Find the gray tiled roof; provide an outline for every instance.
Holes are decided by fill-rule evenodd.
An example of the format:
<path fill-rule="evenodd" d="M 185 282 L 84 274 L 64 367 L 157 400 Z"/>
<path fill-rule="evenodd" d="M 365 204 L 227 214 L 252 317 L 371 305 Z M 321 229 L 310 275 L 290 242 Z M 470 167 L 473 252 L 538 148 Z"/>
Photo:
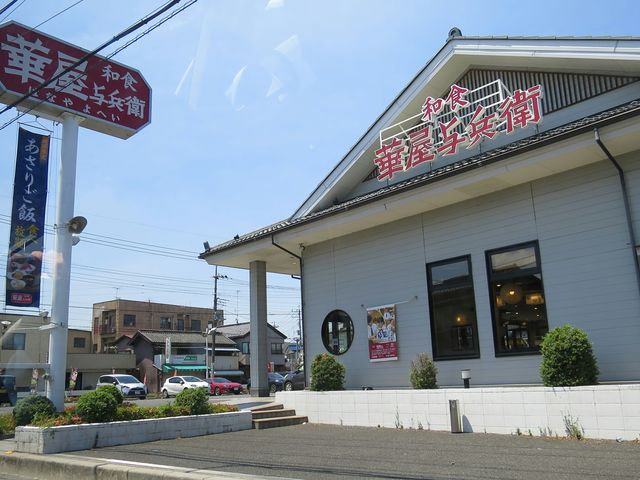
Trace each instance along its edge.
<path fill-rule="evenodd" d="M 207 255 L 226 250 L 288 229 L 367 204 L 373 201 L 431 183 L 499 161 L 534 148 L 538 148 L 552 143 L 566 139 L 604 125 L 640 114 L 640 100 L 635 100 L 616 107 L 514 142 L 509 144 L 442 167 L 397 183 L 381 188 L 327 208 L 296 219 L 290 219 L 281 221 L 215 246 L 200 254 L 200 258 L 205 258 Z"/>
<path fill-rule="evenodd" d="M 145 337 L 149 341 L 154 344 L 162 344 L 165 342 L 165 338 L 170 338 L 172 345 L 183 344 L 187 345 L 204 343 L 204 338 L 201 332 L 185 332 L 158 330 L 139 330 L 131 341 L 135 341 L 138 335 Z M 216 336 L 216 344 L 220 346 L 224 345 L 235 346 L 235 342 L 224 335 L 217 333 Z"/>
<path fill-rule="evenodd" d="M 228 337 L 233 339 L 245 336 L 250 333 L 250 322 L 245 322 L 243 323 L 225 325 L 218 327 L 218 331 Z M 269 324 L 268 323 L 268 328 L 269 328 L 284 338 L 287 336 L 281 332 L 276 328 Z"/>

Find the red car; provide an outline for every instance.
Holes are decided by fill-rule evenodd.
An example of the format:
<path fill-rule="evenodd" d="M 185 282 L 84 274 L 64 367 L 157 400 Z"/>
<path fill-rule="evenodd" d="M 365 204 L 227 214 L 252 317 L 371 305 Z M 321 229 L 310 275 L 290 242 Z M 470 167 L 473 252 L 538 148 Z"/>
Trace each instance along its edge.
<path fill-rule="evenodd" d="M 242 391 L 242 386 L 240 383 L 232 382 L 226 378 L 218 377 L 204 379 L 209 383 L 210 387 L 210 393 L 214 395 L 231 394 L 229 393 L 240 394 Z"/>

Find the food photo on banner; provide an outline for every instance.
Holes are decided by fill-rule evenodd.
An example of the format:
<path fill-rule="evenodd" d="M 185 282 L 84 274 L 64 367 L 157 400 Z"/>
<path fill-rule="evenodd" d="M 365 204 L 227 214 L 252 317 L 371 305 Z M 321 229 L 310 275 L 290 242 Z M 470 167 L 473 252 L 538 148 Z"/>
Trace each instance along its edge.
<path fill-rule="evenodd" d="M 20 307 L 40 307 L 40 284 L 44 247 L 44 229 L 48 172 L 49 136 L 36 133 L 19 128 L 10 233 L 6 277 L 6 305 Z"/>
<path fill-rule="evenodd" d="M 369 358 L 371 362 L 398 360 L 397 329 L 396 304 L 387 305 L 367 308 L 368 347 L 369 353 Z"/>

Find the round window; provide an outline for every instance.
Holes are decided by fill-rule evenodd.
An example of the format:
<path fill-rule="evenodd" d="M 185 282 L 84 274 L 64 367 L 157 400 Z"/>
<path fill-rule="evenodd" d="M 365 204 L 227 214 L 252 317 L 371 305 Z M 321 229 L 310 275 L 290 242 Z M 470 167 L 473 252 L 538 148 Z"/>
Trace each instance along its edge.
<path fill-rule="evenodd" d="M 327 351 L 335 355 L 339 355 L 345 353 L 351 346 L 353 339 L 353 324 L 349 315 L 345 312 L 341 310 L 334 310 L 325 317 L 322 327 L 322 337 L 323 343 Z"/>

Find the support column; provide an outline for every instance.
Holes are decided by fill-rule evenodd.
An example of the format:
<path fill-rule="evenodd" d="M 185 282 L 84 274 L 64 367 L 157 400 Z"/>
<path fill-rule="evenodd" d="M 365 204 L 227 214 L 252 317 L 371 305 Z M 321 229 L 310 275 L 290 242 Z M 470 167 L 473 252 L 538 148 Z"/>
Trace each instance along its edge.
<path fill-rule="evenodd" d="M 51 321 L 55 326 L 50 330 L 49 347 L 49 362 L 50 366 L 49 377 L 46 383 L 46 395 L 54 404 L 58 412 L 64 409 L 66 362 L 68 327 L 70 278 L 71 266 L 72 234 L 69 229 L 69 222 L 74 215 L 74 208 L 77 150 L 79 123 L 83 118 L 72 115 L 64 115 L 63 120 L 63 127 L 61 151 L 61 157 L 59 165 L 55 235 L 55 249 L 53 267 L 53 280 Z"/>
<path fill-rule="evenodd" d="M 251 336 L 250 345 L 251 389 L 251 394 L 255 396 L 264 397 L 269 397 L 268 373 L 267 366 L 268 360 L 267 301 L 266 278 L 266 263 L 263 261 L 254 261 L 250 263 L 250 332 Z"/>

